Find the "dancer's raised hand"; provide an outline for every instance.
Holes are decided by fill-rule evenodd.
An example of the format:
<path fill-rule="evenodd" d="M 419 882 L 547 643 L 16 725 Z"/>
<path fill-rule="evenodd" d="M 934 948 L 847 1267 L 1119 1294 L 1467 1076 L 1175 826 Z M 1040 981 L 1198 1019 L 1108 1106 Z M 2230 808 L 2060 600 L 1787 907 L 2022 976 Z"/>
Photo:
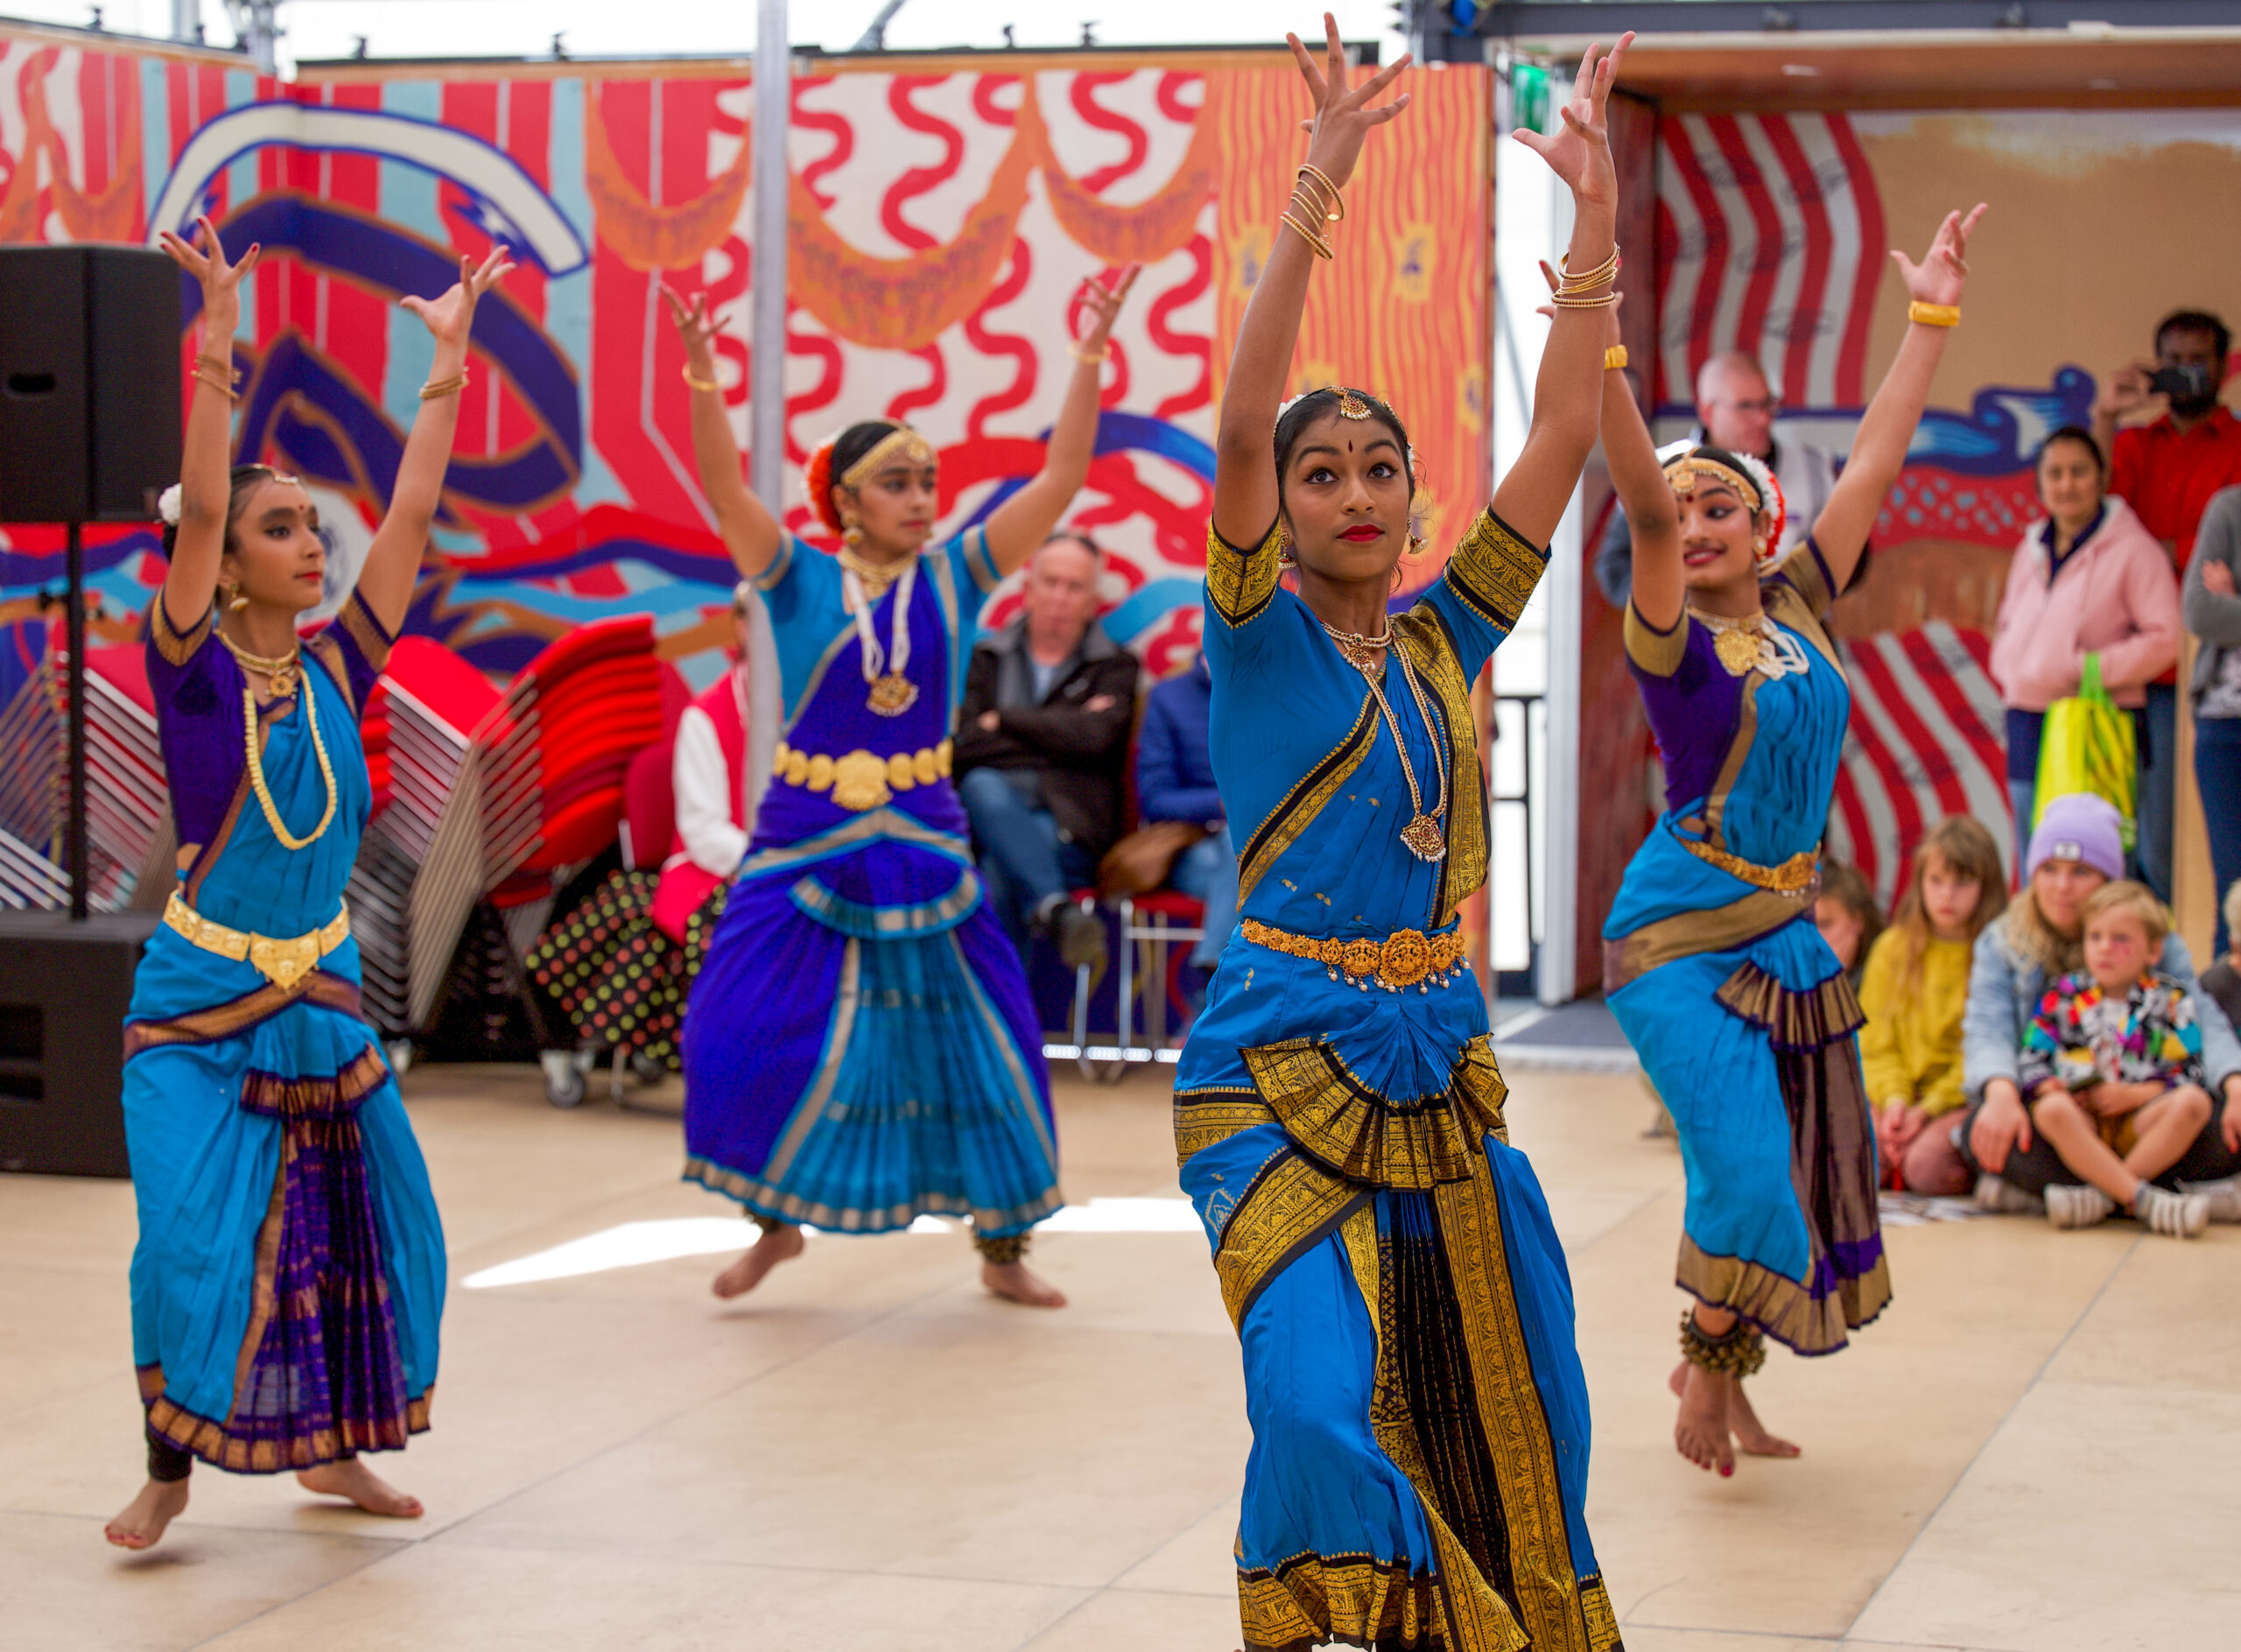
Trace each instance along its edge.
<path fill-rule="evenodd" d="M 239 321 L 239 289 L 242 280 L 257 265 L 262 244 L 253 243 L 237 262 L 228 264 L 218 233 L 206 214 L 196 219 L 200 249 L 171 230 L 159 231 L 159 244 L 180 266 L 197 279 L 202 289 L 205 328 L 229 337 Z"/>
<path fill-rule="evenodd" d="M 1091 325 L 1075 343 L 1082 357 L 1095 358 L 1105 350 L 1111 331 L 1142 269 L 1141 264 L 1131 264 L 1121 273 L 1116 284 L 1109 288 L 1097 278 L 1085 278 L 1077 292 L 1081 304 L 1091 314 Z"/>
<path fill-rule="evenodd" d="M 706 292 L 695 293 L 688 306 L 672 288 L 664 284 L 660 291 L 684 347 L 689 363 L 696 374 L 705 378 L 713 376 L 713 341 L 723 332 L 726 317 L 709 312 Z"/>
<path fill-rule="evenodd" d="M 1981 201 L 1964 218 L 1958 209 L 1949 212 L 1942 222 L 1925 257 L 1918 265 L 1899 249 L 1890 251 L 1912 299 L 1920 302 L 1944 306 L 1958 304 L 1968 272 L 1965 254 L 1969 237 L 1988 207 Z"/>
<path fill-rule="evenodd" d="M 1316 115 L 1302 125 L 1310 135 L 1307 162 L 1326 175 L 1334 186 L 1342 186 L 1350 180 L 1369 130 L 1394 119 L 1412 101 L 1405 92 L 1385 105 L 1372 106 L 1409 65 L 1412 58 L 1406 53 L 1373 74 L 1359 88 L 1348 88 L 1348 68 L 1338 29 L 1332 13 L 1324 13 L 1326 59 L 1321 70 L 1298 36 L 1288 33 L 1287 41 L 1316 103 Z"/>
<path fill-rule="evenodd" d="M 1541 156 L 1580 200 L 1614 203 L 1618 193 L 1615 170 L 1609 147 L 1606 113 L 1607 102 L 1619 66 L 1635 37 L 1630 31 L 1605 54 L 1598 45 L 1591 45 L 1582 57 L 1570 100 L 1559 108 L 1563 129 L 1551 135 L 1519 127 L 1513 137 Z"/>
<path fill-rule="evenodd" d="M 465 344 L 469 336 L 474 312 L 480 297 L 516 270 L 508 246 L 495 244 L 478 267 L 468 255 L 460 257 L 459 282 L 437 299 L 430 301 L 411 294 L 401 298 L 398 304 L 422 320 L 439 344 Z"/>

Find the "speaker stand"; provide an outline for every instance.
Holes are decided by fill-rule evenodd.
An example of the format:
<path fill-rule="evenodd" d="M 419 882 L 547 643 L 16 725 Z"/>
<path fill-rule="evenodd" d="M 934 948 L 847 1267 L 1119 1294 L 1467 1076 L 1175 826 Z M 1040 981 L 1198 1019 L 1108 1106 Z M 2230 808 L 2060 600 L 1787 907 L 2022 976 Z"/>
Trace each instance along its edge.
<path fill-rule="evenodd" d="M 81 524 L 74 519 L 67 524 L 67 851 L 71 880 L 71 919 L 83 923 L 89 913 L 90 868 L 88 812 L 88 757 L 86 717 L 86 657 L 85 575 Z M 159 589 L 153 600 L 163 601 Z"/>

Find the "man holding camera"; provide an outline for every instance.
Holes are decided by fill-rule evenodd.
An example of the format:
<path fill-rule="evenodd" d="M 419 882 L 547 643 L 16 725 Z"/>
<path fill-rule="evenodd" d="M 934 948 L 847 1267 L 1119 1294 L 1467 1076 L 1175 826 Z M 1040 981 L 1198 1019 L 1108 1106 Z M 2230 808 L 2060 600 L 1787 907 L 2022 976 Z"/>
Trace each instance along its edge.
<path fill-rule="evenodd" d="M 2230 346 L 2230 331 L 2217 316 L 2185 310 L 2167 316 L 2156 330 L 2156 362 L 2130 365 L 2110 376 L 2094 406 L 2094 432 L 2111 457 L 2109 491 L 2122 497 L 2170 552 L 2181 576 L 2192 554 L 2197 527 L 2212 495 L 2241 481 L 2241 421 L 2218 400 Z M 2167 673 L 2147 688 L 2146 749 L 2141 752 L 2138 854 L 2144 879 L 2167 901 L 2170 894 L 2176 740 L 2176 675 Z"/>

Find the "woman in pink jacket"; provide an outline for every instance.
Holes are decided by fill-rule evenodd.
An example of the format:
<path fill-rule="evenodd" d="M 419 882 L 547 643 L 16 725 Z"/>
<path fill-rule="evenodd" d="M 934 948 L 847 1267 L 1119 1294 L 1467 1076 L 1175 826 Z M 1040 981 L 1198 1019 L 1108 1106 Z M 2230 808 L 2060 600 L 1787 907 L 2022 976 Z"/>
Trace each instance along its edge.
<path fill-rule="evenodd" d="M 2181 635 L 2178 584 L 2170 557 L 2123 499 L 2105 495 L 2106 469 L 2101 449 L 2088 430 L 2067 425 L 2047 437 L 2036 457 L 2036 484 L 2048 516 L 2027 529 L 2015 552 L 1996 623 L 1990 664 L 2005 704 L 2008 780 L 2020 861 L 2030 836 L 2042 724 L 2049 704 L 2078 692 L 2086 655 L 2098 653 L 2102 682 L 2116 703 L 2138 713 L 2146 704 L 2146 685 L 2175 664 Z M 2145 719 L 2135 716 L 2141 759 L 2146 759 Z"/>

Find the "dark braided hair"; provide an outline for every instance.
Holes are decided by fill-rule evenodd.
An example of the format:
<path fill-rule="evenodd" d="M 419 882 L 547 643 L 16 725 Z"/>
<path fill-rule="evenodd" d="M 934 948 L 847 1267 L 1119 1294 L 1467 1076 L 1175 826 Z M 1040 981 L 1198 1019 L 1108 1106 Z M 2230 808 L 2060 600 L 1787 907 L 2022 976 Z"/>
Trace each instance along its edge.
<path fill-rule="evenodd" d="M 831 467 L 832 485 L 840 485 L 840 479 L 879 443 L 895 432 L 906 427 L 897 421 L 881 419 L 861 421 L 849 426 L 834 440 Z"/>
<path fill-rule="evenodd" d="M 271 467 L 258 462 L 234 466 L 229 474 L 229 492 L 225 526 L 225 542 L 221 549 L 230 550 L 234 524 L 257 486 L 279 475 Z M 162 545 L 165 556 L 168 561 L 173 554 L 178 531 L 177 524 L 165 524 L 162 529 Z"/>
<path fill-rule="evenodd" d="M 1337 416 L 1341 399 L 1351 396 L 1369 406 L 1371 420 L 1381 425 L 1402 449 L 1404 474 L 1412 496 L 1415 486 L 1410 445 L 1405 429 L 1395 412 L 1381 398 L 1365 391 L 1334 386 L 1316 390 L 1298 397 L 1279 415 L 1273 435 L 1281 504 L 1284 476 L 1293 451 L 1307 429 L 1324 416 Z"/>

